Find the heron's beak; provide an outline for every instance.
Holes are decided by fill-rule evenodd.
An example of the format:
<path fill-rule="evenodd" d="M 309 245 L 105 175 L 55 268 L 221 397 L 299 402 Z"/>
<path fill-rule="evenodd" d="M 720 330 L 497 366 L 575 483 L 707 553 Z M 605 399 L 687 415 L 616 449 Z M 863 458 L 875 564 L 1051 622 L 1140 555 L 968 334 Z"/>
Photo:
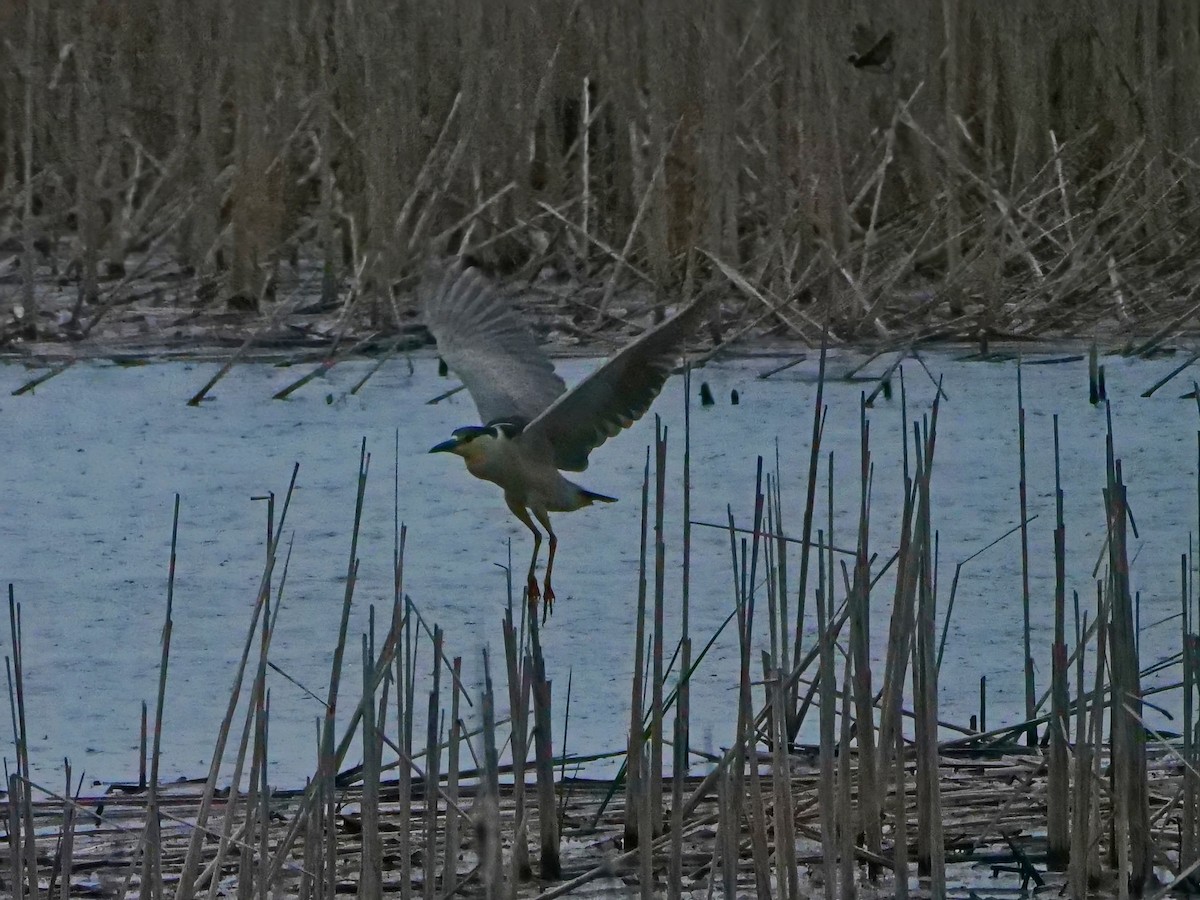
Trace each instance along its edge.
<path fill-rule="evenodd" d="M 456 438 L 452 438 L 436 445 L 429 450 L 428 453 L 447 452 L 453 452 L 459 444 L 459 442 Z"/>

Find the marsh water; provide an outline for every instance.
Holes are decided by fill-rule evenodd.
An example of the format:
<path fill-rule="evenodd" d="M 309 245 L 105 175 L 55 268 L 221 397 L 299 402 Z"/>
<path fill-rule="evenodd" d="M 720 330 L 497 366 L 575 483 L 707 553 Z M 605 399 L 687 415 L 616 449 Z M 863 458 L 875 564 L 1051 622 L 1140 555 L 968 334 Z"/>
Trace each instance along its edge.
<path fill-rule="evenodd" d="M 348 392 L 375 364 L 342 363 L 283 402 L 270 396 L 298 377 L 298 369 L 251 363 L 235 368 L 198 409 L 185 402 L 220 364 L 175 362 L 127 368 L 101 362 L 76 365 L 27 395 L 9 396 L 35 374 L 16 364 L 0 365 L 0 574 L 21 605 L 29 747 L 37 775 L 59 785 L 64 756 L 90 780 L 129 780 L 137 775 L 141 702 L 153 704 L 158 678 L 174 494 L 181 496 L 172 640 L 162 741 L 163 776 L 201 776 L 207 769 L 264 565 L 267 492 L 282 496 L 296 462 L 300 472 L 286 530 L 293 547 L 271 659 L 291 680 L 271 672 L 270 782 L 294 787 L 315 769 L 315 724 L 328 681 L 346 580 L 360 443 L 365 439 L 371 458 L 342 696 L 349 710 L 361 684 L 359 638 L 372 619 L 381 633 L 391 612 L 394 520 L 408 525 L 404 587 L 427 620 L 445 628 L 447 654 L 462 657 L 468 689 L 480 685 L 482 649 L 499 659 L 510 545 L 515 572 L 527 563 L 529 535 L 508 513 L 497 488 L 469 477 L 458 459 L 425 452 L 457 426 L 478 421 L 465 393 L 428 405 L 455 382 L 438 377 L 434 357 L 389 361 L 354 396 Z M 642 472 L 655 427 L 652 415 L 596 451 L 580 482 L 621 502 L 558 516 L 557 609 L 541 634 L 555 697 L 555 751 L 561 752 L 568 681 L 571 691 L 566 753 L 616 751 L 625 744 L 634 646 Z M 1115 435 L 1137 528 L 1132 578 L 1140 597 L 1142 667 L 1179 649 L 1180 558 L 1197 526 L 1197 407 L 1178 396 L 1192 386 L 1186 374 L 1147 400 L 1138 395 L 1178 362 L 1105 360 Z M 756 378 L 779 360 L 745 359 L 711 364 L 694 376 L 710 385 L 717 404 L 691 409 L 693 520 L 751 525 L 757 457 L 781 471 L 785 531 L 800 534 L 817 366 L 814 359 L 765 380 Z M 1023 366 L 1028 445 L 1033 641 L 1039 696 L 1048 685 L 1053 615 L 1053 415 L 1059 418 L 1067 522 L 1068 588 L 1094 616 L 1096 563 L 1104 542 L 1105 410 L 1088 404 L 1086 362 Z M 934 524 L 939 534 L 939 630 L 955 566 L 1018 524 L 1017 364 L 964 361 L 945 351 L 923 357 L 931 372 L 945 379 L 933 479 Z M 1014 534 L 963 566 L 940 677 L 940 717 L 964 725 L 978 708 L 980 677 L 988 676 L 988 727 L 1023 718 L 1021 565 Z M 825 386 L 829 410 L 822 447 L 834 455 L 834 544 L 853 547 L 858 505 L 859 397 L 871 385 L 834 379 Z M 872 549 L 885 561 L 898 544 L 904 423 L 897 390 L 869 411 L 874 474 L 871 514 Z M 729 743 L 736 701 L 737 641 L 731 627 L 719 636 L 693 680 L 692 743 L 715 750 Z M 698 645 L 714 634 L 733 606 L 734 582 L 727 531 L 697 526 L 693 538 L 690 629 Z M 676 377 L 653 407 L 668 430 L 667 646 L 679 627 L 684 383 Z M 936 387 L 919 364 L 904 363 L 909 421 L 928 412 Z M 878 678 L 892 600 L 884 580 L 872 597 L 872 644 Z M 571 384 L 597 363 L 567 359 L 558 366 Z M 1149 724 L 1175 731 L 1170 698 Z M 830 361 L 834 376 L 860 360 L 848 354 Z M 1167 684 L 1179 675 L 1169 668 L 1147 683 Z M 769 644 L 764 614 L 755 652 Z M 824 474 L 816 514 L 826 521 Z M 587 771 L 610 774 L 614 765 L 600 762 Z M 428 644 L 418 664 L 428 673 Z"/>

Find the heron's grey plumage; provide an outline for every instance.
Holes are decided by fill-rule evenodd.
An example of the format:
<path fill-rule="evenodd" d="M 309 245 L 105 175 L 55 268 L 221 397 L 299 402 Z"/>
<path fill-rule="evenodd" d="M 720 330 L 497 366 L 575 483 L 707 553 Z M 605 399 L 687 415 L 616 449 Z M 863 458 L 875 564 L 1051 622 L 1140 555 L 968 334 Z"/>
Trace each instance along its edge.
<path fill-rule="evenodd" d="M 557 468 L 568 471 L 582 471 L 586 469 L 590 452 L 644 415 L 679 362 L 686 340 L 704 315 L 706 305 L 703 298 L 698 298 L 674 316 L 637 338 L 568 392 L 560 396 L 524 430 L 530 441 L 543 441 L 552 447 Z"/>
<path fill-rule="evenodd" d="M 462 269 L 455 265 L 426 277 L 421 288 L 426 324 L 435 338 L 442 358 L 461 380 L 473 399 L 484 423 L 502 420 L 531 422 L 565 391 L 565 384 L 534 337 L 513 311 L 510 305 L 476 268 Z"/>
<path fill-rule="evenodd" d="M 539 597 L 535 573 L 541 538 L 535 521 L 546 529 L 550 547 L 546 568 L 544 595 L 548 606 L 553 600 L 551 575 L 557 542 L 548 513 L 577 510 L 596 502 L 612 502 L 614 498 L 588 490 L 566 479 L 559 470 L 584 471 L 591 451 L 639 419 L 649 408 L 679 360 L 688 337 L 704 316 L 706 304 L 698 299 L 671 318 L 637 338 L 568 392 L 546 355 L 503 298 L 477 271 L 454 266 L 426 279 L 423 288 L 426 323 L 436 339 L 442 357 L 471 393 L 485 425 L 456 428 L 451 439 L 434 446 L 430 452 L 452 452 L 462 457 L 470 473 L 502 487 L 509 510 L 534 534 L 534 546 L 527 577 L 530 600 Z"/>

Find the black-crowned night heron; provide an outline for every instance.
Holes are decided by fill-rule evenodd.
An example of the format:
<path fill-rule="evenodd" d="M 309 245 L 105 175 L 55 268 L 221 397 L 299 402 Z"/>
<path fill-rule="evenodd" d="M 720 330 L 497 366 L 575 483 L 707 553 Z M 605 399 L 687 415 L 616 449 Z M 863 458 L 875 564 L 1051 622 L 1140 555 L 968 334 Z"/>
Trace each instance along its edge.
<path fill-rule="evenodd" d="M 455 428 L 450 439 L 432 448 L 430 452 L 452 452 L 462 457 L 470 474 L 501 486 L 511 512 L 533 533 L 534 543 L 527 579 L 530 603 L 543 594 L 548 608 L 553 604 L 552 571 L 557 542 L 548 513 L 572 511 L 600 502 L 614 502 L 615 498 L 587 490 L 563 477 L 559 470 L 579 472 L 587 468 L 589 452 L 643 416 L 679 361 L 685 341 L 705 315 L 701 299 L 693 302 L 673 317 L 640 336 L 569 391 L 534 338 L 507 303 L 476 269 L 453 267 L 426 281 L 422 289 L 426 323 L 436 340 L 440 355 L 468 389 L 484 424 Z M 539 592 L 535 574 L 542 536 L 534 520 L 545 529 L 549 543 L 543 591 Z"/>

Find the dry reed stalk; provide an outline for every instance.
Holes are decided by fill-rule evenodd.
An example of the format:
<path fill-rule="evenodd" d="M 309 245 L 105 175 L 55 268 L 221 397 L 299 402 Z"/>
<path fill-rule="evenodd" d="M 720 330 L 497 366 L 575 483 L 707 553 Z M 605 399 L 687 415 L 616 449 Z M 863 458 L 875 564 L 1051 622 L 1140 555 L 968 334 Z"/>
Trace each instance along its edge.
<path fill-rule="evenodd" d="M 432 900 L 436 896 L 438 795 L 438 788 L 440 781 L 441 712 L 440 680 L 443 634 L 439 626 L 435 626 L 433 642 L 432 686 L 429 694 L 426 733 L 426 764 L 424 798 L 425 808 L 424 812 L 425 842 L 422 857 L 422 881 L 425 900 Z"/>
<path fill-rule="evenodd" d="M 781 669 L 773 669 L 768 679 L 768 687 L 773 701 L 772 776 L 776 862 L 777 895 L 783 900 L 796 900 L 799 896 L 799 876 L 796 859 L 793 797 L 787 735 L 786 698 Z"/>
<path fill-rule="evenodd" d="M 830 623 L 832 600 L 832 585 L 827 579 L 823 560 L 819 559 L 817 567 L 818 583 L 815 595 L 818 625 L 820 742 L 819 759 L 820 771 L 819 796 L 825 900 L 833 900 L 837 893 L 837 859 L 838 851 L 836 839 L 837 819 L 835 789 L 835 762 L 834 758 L 835 726 L 833 639 Z M 825 530 L 818 530 L 818 541 L 824 546 Z"/>
<path fill-rule="evenodd" d="M 47 371 L 16 388 L 11 392 L 11 396 L 19 396 L 32 391 L 37 387 L 60 374 L 73 366 L 75 361 L 74 358 L 64 363 L 50 367 Z"/>
<path fill-rule="evenodd" d="M 13 883 L 12 887 L 14 900 L 25 900 L 29 888 L 28 873 L 25 869 L 24 861 L 25 857 L 24 846 L 27 841 L 33 842 L 33 833 L 26 834 L 22 820 L 24 806 L 22 784 L 19 774 L 13 773 L 8 776 L 8 840 L 10 855 L 9 869 Z M 36 881 L 33 881 L 33 896 L 36 896 Z"/>
<path fill-rule="evenodd" d="M 718 802 L 719 818 L 717 828 L 717 840 L 714 846 L 714 853 L 719 859 L 725 898 L 737 897 L 738 844 L 737 837 L 740 830 L 737 799 L 734 792 L 732 771 L 727 765 L 718 769 Z M 713 883 L 710 878 L 709 892 L 711 896 Z M 649 856 L 647 847 L 642 858 Z"/>
<path fill-rule="evenodd" d="M 1137 653 L 1133 601 L 1130 589 L 1126 535 L 1128 508 L 1120 461 L 1115 458 L 1110 407 L 1106 440 L 1107 482 L 1104 494 L 1108 525 L 1108 584 L 1111 597 L 1112 657 L 1112 689 L 1113 703 L 1111 729 L 1112 763 L 1110 768 L 1113 784 L 1118 875 L 1122 885 L 1139 894 L 1153 876 L 1153 850 L 1149 824 L 1149 807 L 1144 728 L 1141 722 L 1142 700 Z"/>
<path fill-rule="evenodd" d="M 634 810 L 626 810 L 626 817 L 636 816 L 638 820 L 638 833 L 643 839 L 638 848 L 638 874 L 639 896 L 644 900 L 654 900 L 655 893 L 653 841 L 651 837 L 653 833 L 653 823 L 654 801 L 648 790 L 643 792 L 638 807 Z M 640 760 L 641 768 L 639 778 L 641 785 L 647 785 L 651 779 L 651 760 L 647 755 L 643 755 Z"/>
<path fill-rule="evenodd" d="M 901 729 L 896 729 L 892 751 L 893 769 L 893 818 L 894 824 L 893 843 L 893 863 L 894 885 L 897 900 L 906 900 L 908 893 L 908 854 L 909 848 L 905 756 L 905 746 Z"/>
<path fill-rule="evenodd" d="M 270 894 L 270 803 L 272 795 L 268 777 L 270 703 L 270 695 L 268 691 L 262 701 L 256 736 L 256 747 L 258 758 L 258 790 L 259 802 L 257 810 L 257 818 L 261 825 L 257 854 L 257 864 L 255 874 L 257 881 L 257 900 L 269 900 Z"/>
<path fill-rule="evenodd" d="M 322 851 L 322 840 L 324 808 L 318 804 L 310 804 L 296 817 L 303 830 L 302 859 L 302 868 L 298 894 L 300 900 L 313 900 L 322 895 L 322 880 L 318 877 L 323 868 Z"/>
<path fill-rule="evenodd" d="M 526 657 L 526 665 L 532 673 L 532 693 L 534 713 L 535 766 L 537 782 L 539 837 L 539 872 L 542 880 L 556 880 L 561 877 L 560 834 L 556 810 L 553 761 L 551 698 L 551 682 L 546 676 L 545 663 L 541 646 L 537 616 L 531 612 L 528 618 L 531 655 Z"/>
<path fill-rule="evenodd" d="M 774 658 L 778 660 L 778 666 L 783 671 L 791 670 L 791 656 L 788 639 L 790 631 L 789 623 L 788 602 L 789 591 L 787 561 L 787 542 L 784 537 L 783 507 L 781 481 L 781 467 L 778 441 L 776 441 L 775 456 L 774 501 L 772 505 L 774 514 L 774 533 L 776 537 L 776 545 L 774 549 L 776 584 L 776 599 L 778 623 L 779 647 Z"/>
<path fill-rule="evenodd" d="M 1023 397 L 1021 362 L 1018 358 L 1017 373 L 1018 436 L 1019 479 L 1018 488 L 1021 531 L 1022 609 L 1023 615 L 1023 663 L 1025 690 L 1025 719 L 1030 720 L 1036 716 L 1035 703 L 1036 690 L 1031 641 L 1030 612 L 1028 513 L 1026 467 L 1025 412 Z M 1027 746 L 1036 746 L 1037 740 L 1036 728 L 1026 733 Z"/>
<path fill-rule="evenodd" d="M 905 463 L 905 497 L 901 520 L 896 577 L 882 690 L 882 709 L 879 731 L 879 745 L 881 757 L 881 770 L 887 771 L 886 761 L 902 729 L 903 692 L 911 651 L 911 637 L 915 624 L 915 605 L 918 563 L 914 542 L 915 530 L 914 520 L 918 497 L 915 484 Z"/>
<path fill-rule="evenodd" d="M 525 768 L 528 754 L 527 739 L 529 733 L 528 716 L 532 676 L 518 661 L 524 657 L 520 650 L 510 602 L 506 609 L 503 630 L 509 697 L 511 726 L 510 741 L 512 760 L 514 820 L 516 824 L 511 851 L 511 873 L 509 884 L 511 895 L 515 896 L 518 884 L 532 877 L 527 837 L 528 819 L 525 794 Z"/>
<path fill-rule="evenodd" d="M 76 801 L 71 799 L 71 769 L 69 761 L 64 762 L 66 787 L 65 786 L 59 847 L 54 874 L 61 878 L 60 900 L 70 900 L 73 874 L 76 814 Z M 52 876 L 46 897 L 52 897 L 54 892 L 54 877 Z M 77 788 L 74 797 L 79 797 Z"/>
<path fill-rule="evenodd" d="M 663 681 L 664 677 L 663 657 L 665 601 L 665 568 L 666 564 L 665 511 L 667 448 L 667 431 L 656 414 L 655 421 L 655 540 L 654 601 L 651 655 L 650 764 L 650 779 L 646 786 L 645 797 L 652 806 L 651 815 L 652 837 L 656 838 L 663 833 Z"/>
<path fill-rule="evenodd" d="M 814 404 L 804 510 L 802 523 L 801 538 L 800 570 L 797 591 L 797 613 L 795 619 L 795 632 L 791 658 L 798 661 L 801 655 L 804 621 L 805 602 L 808 588 L 809 550 L 811 541 L 821 438 L 826 411 L 823 400 L 826 365 L 828 354 L 828 327 L 822 330 L 821 350 L 819 360 L 816 392 Z M 789 740 L 795 740 L 799 727 L 797 704 L 798 696 L 798 685 L 792 684 L 789 696 Z"/>
<path fill-rule="evenodd" d="M 746 768 L 748 760 L 752 771 L 757 769 L 757 741 L 752 713 L 751 659 L 753 650 L 753 632 L 756 597 L 754 588 L 764 505 L 762 489 L 762 460 L 759 456 L 756 468 L 755 503 L 752 527 L 753 541 L 747 558 L 747 541 L 742 537 L 740 544 L 740 565 L 731 506 L 727 508 L 735 587 L 736 616 L 739 640 L 739 684 L 736 736 L 731 764 L 727 769 L 733 807 L 728 825 L 732 829 L 738 829 L 743 816 L 754 825 L 754 817 L 763 813 L 760 788 L 758 796 L 751 796 L 750 809 L 746 802 Z M 726 836 L 736 858 L 738 839 L 736 833 Z"/>
<path fill-rule="evenodd" d="M 678 900 L 681 896 L 683 876 L 683 829 L 684 821 L 682 813 L 684 783 L 689 766 L 688 751 L 688 733 L 686 705 L 686 682 L 689 678 L 687 665 L 690 658 L 690 639 L 684 638 L 681 646 L 684 663 L 680 686 L 680 700 L 677 704 L 673 727 L 672 758 L 671 815 L 669 827 L 671 842 L 667 881 L 669 900 Z"/>
<path fill-rule="evenodd" d="M 460 743 L 462 739 L 462 724 L 460 720 L 460 690 L 456 687 L 451 688 L 451 719 L 448 752 L 446 792 L 448 797 L 448 807 L 445 826 L 445 861 L 443 867 L 442 886 L 444 891 L 449 892 L 454 890 L 458 883 L 457 863 L 460 846 L 458 817 L 450 812 L 459 800 L 460 754 Z M 455 683 L 461 682 L 461 657 L 455 657 L 454 661 Z"/>
<path fill-rule="evenodd" d="M 259 817 L 261 768 L 265 761 L 261 751 L 261 740 L 264 728 L 263 705 L 259 702 L 251 703 L 254 737 L 251 753 L 251 762 L 241 838 L 237 848 L 237 900 L 249 900 L 253 897 L 257 870 L 255 863 L 255 842 L 257 829 L 261 829 L 264 836 L 270 822 Z"/>
<path fill-rule="evenodd" d="M 16 739 L 18 790 L 15 794 L 10 790 L 10 802 L 20 813 L 19 826 L 15 833 L 20 835 L 19 844 L 23 857 L 21 865 L 14 865 L 11 871 L 15 882 L 25 878 L 23 890 L 36 900 L 38 895 L 37 860 L 32 804 L 24 680 L 23 647 L 21 620 L 21 605 L 15 601 L 13 584 L 9 583 L 8 589 L 10 636 L 12 651 L 11 659 L 6 656 L 6 662 L 13 732 Z"/>
<path fill-rule="evenodd" d="M 161 851 L 161 823 L 159 818 L 158 795 L 162 727 L 173 624 L 172 618 L 176 569 L 180 495 L 176 493 L 174 503 L 168 572 L 165 620 L 161 636 L 161 651 L 148 788 L 145 830 L 143 838 L 140 895 L 143 900 L 161 900 L 163 885 Z"/>
<path fill-rule="evenodd" d="M 475 837 L 481 862 L 482 878 L 488 900 L 498 900 L 503 894 L 504 883 L 501 865 L 501 848 L 498 761 L 494 707 L 494 698 L 488 653 L 485 648 L 483 655 L 485 681 L 481 709 L 483 723 L 484 771 L 479 800 L 480 811 L 475 822 Z"/>
<path fill-rule="evenodd" d="M 138 782 L 140 790 L 145 790 L 147 785 L 147 778 L 146 765 L 148 757 L 148 705 L 144 699 L 141 704 L 140 732 L 139 737 L 139 771 Z"/>
<path fill-rule="evenodd" d="M 964 566 L 988 550 L 994 547 L 1021 529 L 1021 524 L 1019 523 L 956 564 L 944 618 L 941 636 L 939 640 L 936 662 L 937 669 L 940 671 L 954 606 L 960 576 Z M 986 720 L 986 698 L 985 694 L 986 676 L 981 676 L 981 723 Z M 1026 525 L 1038 518 L 1036 513 L 1026 521 Z M 1042 702 L 1035 705 L 1035 712 L 1041 707 L 1044 697 Z M 979 731 L 987 731 L 981 724 Z"/>
<path fill-rule="evenodd" d="M 748 798 L 746 819 L 750 837 L 749 843 L 757 897 L 771 899 L 771 855 L 767 829 L 768 811 L 758 764 L 756 760 L 748 768 Z M 776 854 L 782 853 L 782 841 L 780 829 L 780 809 L 777 798 L 774 805 L 776 815 L 773 821 L 776 839 Z M 740 740 L 750 747 L 756 746 L 753 732 L 741 736 Z M 778 791 L 778 777 L 773 770 L 772 777 L 773 790 Z M 764 659 L 764 678 L 770 670 L 769 659 Z M 777 865 L 777 873 L 783 872 Z M 785 896 L 781 891 L 780 896 Z"/>
<path fill-rule="evenodd" d="M 647 578 L 647 551 L 649 511 L 650 450 L 647 446 L 642 489 L 641 535 L 639 551 L 639 574 L 635 637 L 633 676 L 631 683 L 631 706 L 626 771 L 625 810 L 639 809 L 645 788 L 641 781 L 641 758 L 644 749 L 643 720 L 643 683 Z M 636 816 L 626 815 L 623 844 L 630 849 L 637 847 L 642 837 Z"/>
<path fill-rule="evenodd" d="M 869 541 L 870 502 L 873 473 L 870 450 L 870 424 L 866 414 L 865 401 L 860 401 L 860 488 L 859 519 L 853 580 L 847 599 L 850 653 L 853 658 L 853 688 L 857 729 L 859 811 L 867 850 L 875 854 L 882 854 L 882 799 L 877 772 L 879 757 L 875 742 L 874 692 L 870 666 L 870 564 Z M 871 867 L 868 874 L 873 881 L 878 875 L 877 868 Z"/>
<path fill-rule="evenodd" d="M 684 445 L 682 467 L 682 559 L 680 625 L 680 674 L 676 691 L 675 716 L 673 730 L 673 748 L 671 798 L 671 846 L 668 876 L 668 889 L 670 900 L 677 900 L 682 891 L 683 839 L 684 818 L 682 812 L 684 784 L 689 767 L 690 719 L 690 680 L 692 668 L 692 653 L 690 631 L 691 529 L 690 410 L 691 412 L 691 368 L 689 364 L 684 373 Z"/>
<path fill-rule="evenodd" d="M 1073 779 L 1070 806 L 1071 819 L 1070 834 L 1070 850 L 1068 884 L 1072 896 L 1086 896 L 1088 880 L 1087 861 L 1090 838 L 1090 826 L 1092 800 L 1092 754 L 1099 750 L 1090 743 L 1090 734 L 1086 704 L 1081 700 L 1084 696 L 1085 658 L 1084 648 L 1081 644 L 1076 661 L 1076 692 L 1081 701 L 1076 704 L 1075 745 L 1073 760 Z"/>
<path fill-rule="evenodd" d="M 853 900 L 857 895 L 855 854 L 859 824 L 855 814 L 854 791 L 854 779 L 851 763 L 852 753 L 850 747 L 853 737 L 851 709 L 851 686 L 853 675 L 853 654 L 845 654 L 842 683 L 845 689 L 841 692 L 839 715 L 839 731 L 836 792 L 837 798 L 837 836 L 840 870 L 839 886 L 841 900 Z"/>
<path fill-rule="evenodd" d="M 326 818 L 325 872 L 324 889 L 330 899 L 336 894 L 337 880 L 337 834 L 335 829 L 337 793 L 336 779 L 337 767 L 334 734 L 337 699 L 347 638 L 350 611 L 355 589 L 359 562 L 357 551 L 370 459 L 364 438 L 360 444 L 355 511 L 352 526 L 345 587 L 338 633 L 335 644 L 321 734 L 321 761 L 318 773 L 318 788 L 321 792 Z"/>
<path fill-rule="evenodd" d="M 1192 601 L 1189 595 L 1189 565 L 1188 554 L 1181 554 L 1181 578 L 1183 669 L 1183 708 L 1182 753 L 1184 761 L 1183 780 L 1182 815 L 1180 831 L 1179 865 L 1181 870 L 1200 859 L 1200 837 L 1197 833 L 1197 805 L 1200 800 L 1200 779 L 1196 772 L 1200 758 L 1197 748 L 1196 721 L 1195 709 L 1197 673 L 1200 669 L 1200 638 L 1191 630 L 1193 626 Z"/>
<path fill-rule="evenodd" d="M 931 518 L 930 489 L 940 398 L 936 397 L 923 431 L 914 426 L 914 446 L 916 450 L 916 487 L 919 499 L 916 545 L 920 558 L 917 597 L 916 640 L 914 647 L 914 700 L 917 750 L 919 845 L 924 837 L 927 855 L 918 856 L 918 873 L 924 868 L 930 878 L 930 893 L 933 898 L 945 897 L 945 851 L 938 765 L 937 715 L 938 699 L 937 671 L 934 662 L 935 620 L 935 597 L 933 592 L 934 560 L 931 542 Z"/>
<path fill-rule="evenodd" d="M 259 653 L 255 676 L 243 722 L 242 733 L 237 747 L 228 798 L 223 810 L 221 835 L 215 856 L 194 878 L 189 889 L 200 889 L 209 884 L 209 897 L 215 900 L 220 880 L 214 877 L 221 870 L 227 853 L 232 846 L 242 847 L 246 842 L 246 827 L 253 821 L 249 818 L 239 826 L 238 834 L 234 835 L 245 759 L 250 746 L 252 732 L 255 743 L 254 753 L 258 754 L 260 708 L 265 704 L 266 688 L 266 674 L 270 644 L 282 605 L 281 601 L 291 557 L 290 544 L 277 590 L 277 599 L 273 610 L 269 603 L 269 581 L 264 585 L 265 591 L 262 601 L 261 629 L 256 621 L 251 624 L 251 636 L 256 628 L 260 631 Z M 268 566 L 272 566 L 275 549 L 274 524 L 274 494 L 267 496 L 268 504 L 267 548 Z M 261 885 L 270 884 L 271 878 L 268 872 L 261 877 Z M 206 782 L 204 793 L 211 800 L 209 787 Z M 259 863 L 265 867 L 267 857 L 262 857 Z M 203 831 L 204 826 L 202 822 L 197 827 Z"/>
<path fill-rule="evenodd" d="M 1061 473 L 1061 458 L 1057 413 L 1053 418 L 1056 526 L 1054 533 L 1055 583 L 1054 606 L 1054 635 L 1052 649 L 1051 721 L 1048 727 L 1049 750 L 1047 759 L 1048 773 L 1047 796 L 1047 867 L 1053 871 L 1066 870 L 1071 854 L 1070 829 L 1070 792 L 1068 668 L 1065 628 L 1066 576 L 1066 534 Z"/>
<path fill-rule="evenodd" d="M 415 679 L 416 653 L 419 634 L 414 627 L 410 601 L 405 596 L 402 616 L 399 586 L 393 605 L 392 633 L 396 635 L 395 673 L 399 754 L 411 758 L 415 715 Z M 411 848 L 410 828 L 403 828 L 398 836 L 397 851 L 400 861 L 400 895 L 403 900 L 410 900 L 412 895 Z M 398 775 L 398 809 L 401 821 L 409 822 L 412 814 L 412 768 L 408 765 L 400 765 Z"/>
<path fill-rule="evenodd" d="M 93 8 L 88 4 L 80 4 L 78 8 L 77 39 L 74 50 L 74 60 L 77 70 L 75 105 L 76 130 L 78 137 L 74 163 L 79 241 L 81 245 L 80 276 L 76 301 L 71 314 L 71 322 L 77 322 L 84 303 L 98 301 L 98 262 L 100 231 L 98 200 L 96 191 L 100 165 L 99 152 L 102 142 L 102 107 L 97 93 L 102 73 L 98 72 L 95 43 L 95 31 L 88 26 L 85 20 Z"/>
<path fill-rule="evenodd" d="M 23 331 L 35 336 L 38 332 L 38 300 L 35 288 L 35 244 L 36 238 L 34 212 L 34 131 L 35 85 L 42 84 L 37 53 L 39 34 L 40 14 L 48 13 L 48 4 L 31 2 L 26 6 L 25 27 L 25 53 L 23 61 L 23 129 L 21 154 L 23 167 L 22 178 L 22 238 L 21 268 L 22 278 L 20 315 L 15 317 L 21 321 Z"/>
<path fill-rule="evenodd" d="M 375 698 L 376 687 L 372 678 L 377 663 L 368 635 L 361 636 L 362 668 L 362 696 L 371 700 L 364 704 L 362 722 L 362 744 L 363 752 L 362 791 L 360 805 L 361 833 L 361 856 L 357 895 L 365 900 L 379 896 L 382 890 L 382 848 L 379 826 L 380 817 L 379 796 L 382 743 L 378 735 L 382 733 L 382 722 L 377 722 Z"/>

